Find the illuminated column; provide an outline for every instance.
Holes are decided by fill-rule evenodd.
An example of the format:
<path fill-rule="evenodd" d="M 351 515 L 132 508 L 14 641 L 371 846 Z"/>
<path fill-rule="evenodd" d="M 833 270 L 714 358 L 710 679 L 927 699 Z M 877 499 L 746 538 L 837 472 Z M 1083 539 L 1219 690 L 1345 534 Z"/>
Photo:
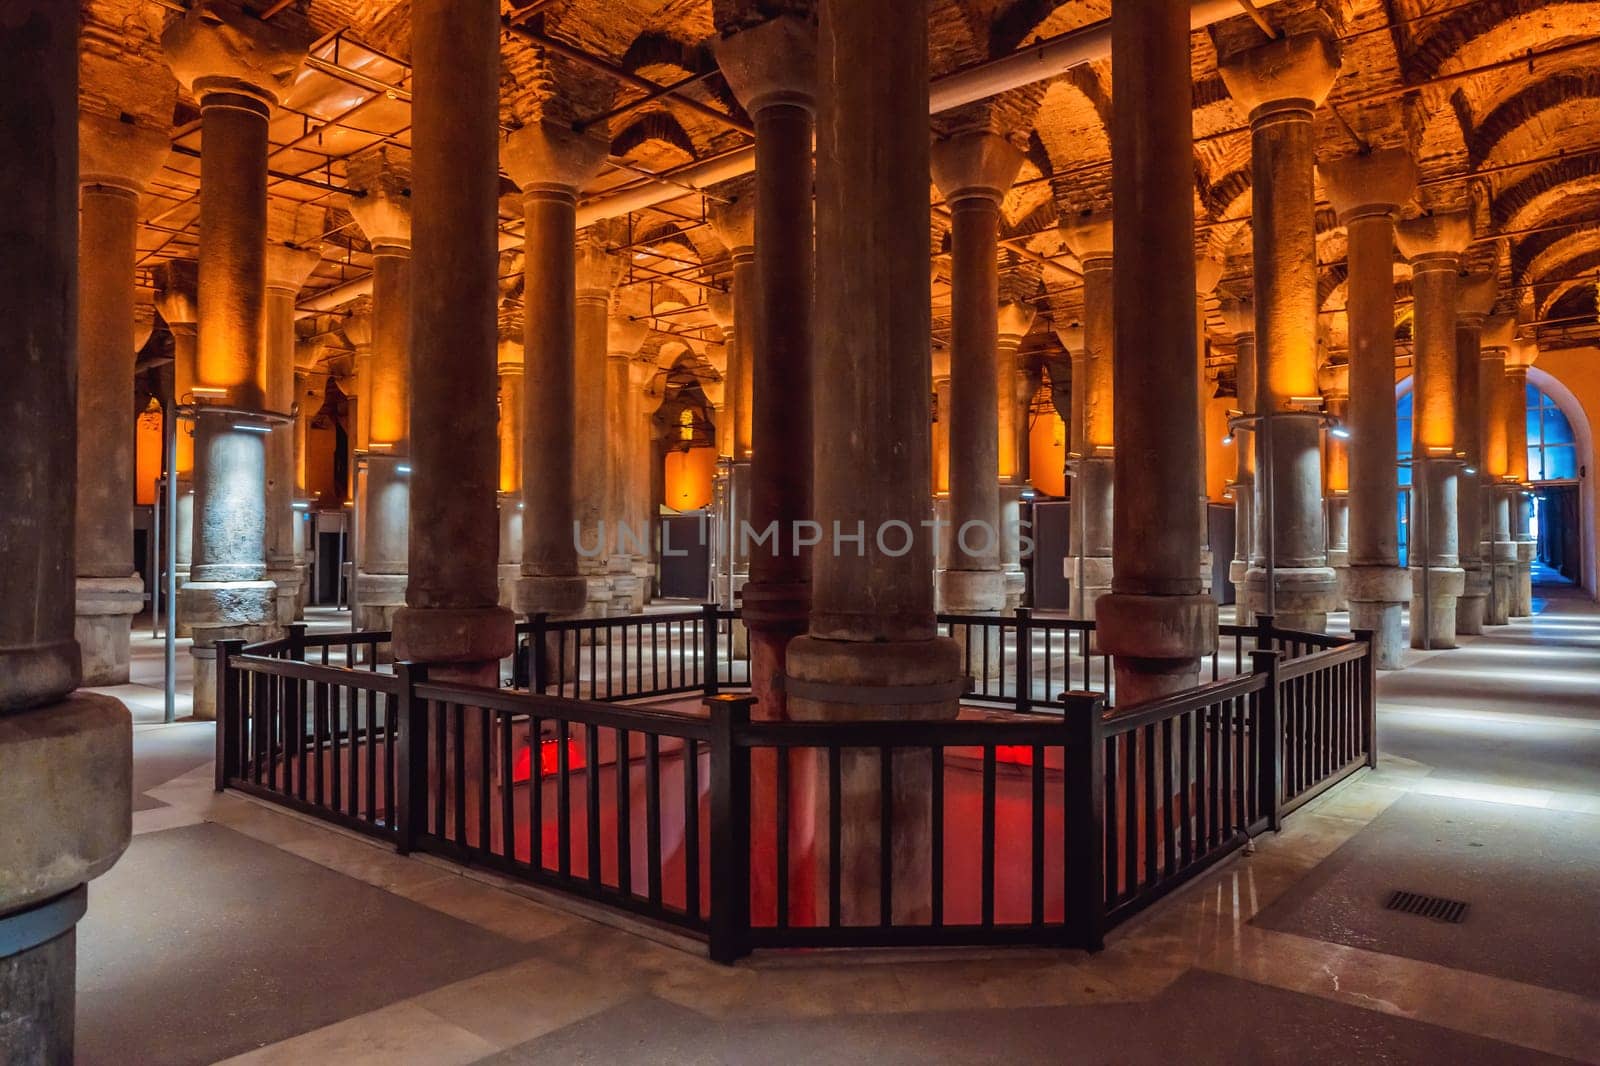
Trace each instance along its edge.
<path fill-rule="evenodd" d="M 1373 631 L 1377 664 L 1380 669 L 1400 668 L 1403 647 L 1402 612 L 1410 591 L 1409 577 L 1399 564 L 1394 265 L 1395 261 L 1395 220 L 1399 205 L 1408 202 L 1415 191 L 1416 167 L 1409 154 L 1401 150 L 1383 150 L 1336 160 L 1319 168 L 1322 181 L 1346 228 L 1348 245 L 1347 319 L 1350 349 L 1350 440 L 1349 567 L 1344 579 L 1352 628 Z"/>
<path fill-rule="evenodd" d="M 269 218 L 269 237 L 295 240 L 295 245 L 270 239 L 266 251 L 266 326 L 263 351 L 267 409 L 289 414 L 295 405 L 295 302 L 299 291 L 320 260 L 318 249 L 296 245 L 321 238 L 322 210 L 296 208 L 290 218 Z M 292 623 L 301 613 L 302 571 L 296 560 L 296 438 L 299 420 L 275 424 L 267 441 L 266 530 L 267 577 L 276 585 L 276 614 L 279 624 Z M 272 233 L 280 226 L 285 232 Z"/>
<path fill-rule="evenodd" d="M 1324 438 L 1324 473 L 1327 564 L 1336 574 L 1333 610 L 1348 610 L 1346 586 L 1349 569 L 1349 506 L 1350 478 L 1348 444 L 1340 435 L 1330 432 Z M 1343 361 L 1324 364 L 1319 373 L 1319 385 L 1327 413 L 1343 424 L 1348 416 L 1350 393 L 1350 367 L 1347 354 L 1342 352 L 1337 354 Z"/>
<path fill-rule="evenodd" d="M 498 565 L 499 604 L 509 609 L 514 608 L 516 585 L 521 573 L 522 535 L 524 508 L 522 497 L 525 401 L 524 397 L 523 330 L 520 322 L 502 323 L 499 335 L 497 364 L 499 384 L 499 469 L 498 499 L 500 526 Z"/>
<path fill-rule="evenodd" d="M 1317 293 L 1313 174 L 1315 144 L 1313 115 L 1333 84 L 1341 66 L 1334 43 L 1318 34 L 1298 34 L 1267 43 L 1224 61 L 1219 70 L 1231 95 L 1249 112 L 1252 137 L 1253 207 L 1252 211 L 1258 388 L 1258 501 L 1264 536 L 1245 582 L 1252 610 L 1271 612 L 1284 627 L 1322 632 L 1334 600 L 1334 574 L 1327 564 L 1323 525 L 1316 339 Z"/>
<path fill-rule="evenodd" d="M 431 678 L 498 686 L 500 659 L 513 651 L 513 616 L 498 604 L 497 442 L 495 413 L 498 286 L 499 5 L 492 0 L 413 0 L 412 262 L 416 279 L 411 302 L 410 512 L 407 604 L 395 613 L 393 649 L 396 658 L 429 664 Z"/>
<path fill-rule="evenodd" d="M 726 608 L 732 608 L 748 577 L 748 554 L 743 551 L 739 531 L 748 519 L 749 489 L 748 413 L 750 396 L 742 389 L 749 384 L 748 354 L 739 325 L 736 301 L 732 292 L 707 291 L 708 313 L 723 335 L 723 404 L 717 413 L 717 437 L 719 453 L 717 502 L 721 543 L 716 554 L 718 568 L 715 598 Z M 724 205 L 712 212 L 713 223 L 726 239 L 740 240 L 745 227 L 735 225 L 728 211 L 736 205 Z M 753 290 L 754 255 L 752 246 L 747 256 L 735 253 L 734 279 L 743 269 Z M 740 649 L 745 647 L 746 632 L 741 621 L 734 629 Z M 648 529 L 641 529 L 639 535 L 648 538 Z M 630 493 L 637 491 L 637 486 L 630 486 Z M 739 439 L 745 442 L 741 453 Z M 750 266 L 742 266 L 747 257 Z"/>
<path fill-rule="evenodd" d="M 949 426 L 951 403 L 950 351 L 945 348 L 937 348 L 932 351 L 932 382 L 935 411 L 935 417 L 932 424 L 933 476 L 933 489 L 936 497 L 948 497 L 950 485 L 950 441 Z"/>
<path fill-rule="evenodd" d="M 1075 408 L 1081 392 L 1082 425 L 1080 454 L 1073 491 L 1073 522 L 1068 576 L 1072 586 L 1072 611 L 1078 618 L 1095 619 L 1097 601 L 1112 589 L 1113 579 L 1114 444 L 1115 442 L 1113 232 L 1110 214 L 1082 217 L 1063 224 L 1060 231 L 1070 250 L 1079 258 L 1083 272 L 1084 304 L 1082 375 L 1074 377 Z"/>
<path fill-rule="evenodd" d="M 309 550 L 314 533 L 314 517 L 308 513 L 313 505 L 306 482 L 307 435 L 321 398 L 321 392 L 312 395 L 312 372 L 299 368 L 299 356 L 294 376 L 294 393 L 299 406 L 292 429 L 293 493 L 293 530 L 292 537 L 294 561 L 299 580 L 296 602 L 296 620 L 302 619 L 312 594 Z"/>
<path fill-rule="evenodd" d="M 152 269 L 156 287 L 156 308 L 174 337 L 173 379 L 175 404 L 181 405 L 193 402 L 197 349 L 198 300 L 197 295 L 198 264 L 194 260 L 174 259 L 158 264 Z M 188 581 L 192 557 L 194 504 L 193 484 L 194 438 L 192 422 L 180 421 L 177 428 L 175 454 L 173 464 L 177 482 L 177 491 L 174 565 L 179 588 Z M 178 635 L 189 636 L 187 621 L 179 604 Z"/>
<path fill-rule="evenodd" d="M 1228 437 L 1235 452 L 1235 474 L 1229 486 L 1234 506 L 1235 530 L 1232 560 L 1229 569 L 1229 579 L 1242 594 L 1255 543 L 1254 475 L 1255 467 L 1254 428 L 1247 422 L 1229 430 Z M 1255 313 L 1252 301 L 1229 299 L 1222 303 L 1222 314 L 1227 327 L 1235 339 L 1236 359 L 1236 385 L 1239 417 L 1247 418 L 1255 413 L 1256 376 L 1255 339 Z M 1253 624 L 1253 616 L 1245 596 L 1236 595 L 1235 624 Z"/>
<path fill-rule="evenodd" d="M 642 609 L 644 598 L 641 582 L 634 568 L 640 555 L 647 555 L 647 535 L 630 512 L 630 490 L 633 484 L 633 463 L 632 435 L 637 409 L 631 369 L 650 332 L 648 325 L 624 313 L 614 312 L 608 321 L 604 414 L 605 473 L 604 524 L 611 549 L 608 564 L 612 595 L 611 614 L 630 614 Z"/>
<path fill-rule="evenodd" d="M 1114 271 L 1115 482 L 1112 591 L 1095 606 L 1101 648 L 1114 656 L 1117 706 L 1126 707 L 1198 684 L 1200 657 L 1217 648 L 1217 601 L 1202 593 L 1196 567 L 1200 546 L 1193 510 L 1198 471 L 1194 297 L 1192 123 L 1188 8 L 1152 0 L 1129 0 L 1114 7 L 1111 18 L 1114 89 L 1111 129 L 1114 157 L 1128 162 L 1113 171 L 1113 192 L 1118 248 Z"/>
<path fill-rule="evenodd" d="M 1490 274 L 1463 278 L 1458 284 L 1458 313 L 1456 323 L 1457 381 L 1456 444 L 1464 464 L 1458 484 L 1458 537 L 1461 565 L 1465 573 L 1464 590 L 1457 604 L 1457 633 L 1471 635 L 1481 634 L 1487 617 L 1492 572 L 1482 550 L 1483 532 L 1482 475 L 1484 459 L 1480 422 L 1483 383 L 1480 376 L 1482 331 L 1487 315 L 1493 310 L 1496 294 L 1496 282 Z"/>
<path fill-rule="evenodd" d="M 1461 466 L 1457 438 L 1457 367 L 1456 344 L 1457 280 L 1461 255 L 1471 239 L 1470 221 L 1464 212 L 1424 216 L 1400 223 L 1396 232 L 1398 247 L 1412 263 L 1414 304 L 1414 347 L 1413 486 L 1410 528 L 1412 590 L 1411 629 L 1413 648 L 1452 648 L 1456 646 L 1456 609 L 1465 584 L 1458 541 L 1458 485 Z"/>
<path fill-rule="evenodd" d="M 524 362 L 529 387 L 525 391 L 523 473 L 524 495 L 522 573 L 516 593 L 516 611 L 526 614 L 545 613 L 558 618 L 576 617 L 585 610 L 588 584 L 581 573 L 574 537 L 577 384 L 576 199 L 580 187 L 599 167 L 608 145 L 547 124 L 533 124 L 516 131 L 506 141 L 501 153 L 507 170 L 523 191 L 526 226 L 524 297 Z"/>
<path fill-rule="evenodd" d="M 199 315 L 195 397 L 201 406 L 195 422 L 195 533 L 190 579 L 178 593 L 194 639 L 194 714 L 201 718 L 215 717 L 215 642 L 222 639 L 262 640 L 277 628 L 276 590 L 266 568 L 266 444 L 273 419 L 265 417 L 264 371 L 268 124 L 272 112 L 304 55 L 300 45 L 267 24 L 203 3 L 170 24 L 163 35 L 163 50 L 177 77 L 200 104 L 202 128 L 198 279 Z"/>
<path fill-rule="evenodd" d="M 1506 404 L 1510 393 L 1506 378 L 1507 351 L 1515 335 L 1515 319 L 1506 313 L 1486 319 L 1480 338 L 1479 397 L 1478 411 L 1481 454 L 1482 552 L 1490 567 L 1490 586 L 1485 619 L 1489 625 L 1507 625 L 1514 605 L 1517 548 L 1511 533 L 1510 509 L 1512 502 L 1505 489 L 1510 471 L 1509 443 L 1512 419 L 1525 419 L 1524 409 Z"/>
<path fill-rule="evenodd" d="M 607 485 L 606 390 L 611 291 L 620 274 L 621 261 L 602 246 L 599 233 L 587 232 L 579 239 L 575 258 L 574 404 L 572 416 L 577 438 L 573 443 L 574 526 L 570 534 L 579 549 L 578 566 L 586 581 L 586 615 L 601 618 L 611 613 L 613 598 L 609 558 L 615 538 L 615 528 L 600 528 L 606 512 Z"/>
<path fill-rule="evenodd" d="M 752 347 L 757 341 L 757 317 L 761 308 L 755 248 L 756 202 L 754 189 L 747 189 L 736 199 L 713 206 L 708 214 L 713 231 L 729 250 L 731 268 L 729 293 L 709 293 L 713 318 L 722 329 L 727 351 L 727 384 L 725 388 L 729 456 L 744 468 L 743 477 L 747 478 L 752 451 Z"/>
<path fill-rule="evenodd" d="M 75 401 L 78 341 L 79 152 L 78 135 L 79 5 L 50 0 L 17 0 L 0 14 L 0 201 L 6 205 L 7 284 L 0 286 L 0 351 L 6 374 L 0 405 L 7 438 L 0 457 L 0 729 L 0 1054 L 18 1065 L 74 1062 L 75 924 L 86 908 L 84 883 L 109 869 L 129 843 L 132 732 L 127 709 L 113 698 L 74 690 L 80 681 L 80 654 L 74 635 L 74 520 L 78 423 Z M 131 393 L 123 397 L 115 425 L 130 438 Z M 132 305 L 131 276 L 128 295 L 106 294 L 120 308 Z M 116 354 L 131 365 L 130 349 Z"/>
<path fill-rule="evenodd" d="M 143 582 L 133 569 L 134 435 L 130 427 L 135 354 L 135 267 L 139 196 L 169 154 L 168 132 L 84 112 L 79 119 L 79 176 L 80 188 L 78 297 L 77 460 L 81 472 L 76 491 L 76 637 L 82 657 L 82 682 L 89 685 L 121 684 L 129 680 L 130 620 L 142 607 Z"/>
<path fill-rule="evenodd" d="M 959 614 L 994 613 L 1005 607 L 1005 586 L 1001 561 L 1001 482 L 1014 489 L 1015 465 L 1014 418 L 998 419 L 999 406 L 1012 407 L 1009 375 L 1003 395 L 999 388 L 997 247 L 1001 200 L 1020 167 L 1021 154 L 999 134 L 977 131 L 938 140 L 931 152 L 932 176 L 952 215 L 950 366 L 952 407 L 949 413 L 950 487 L 948 545 L 943 549 L 944 565 L 937 573 L 937 595 L 941 611 Z M 1012 434 L 1005 447 L 1012 467 L 1002 475 L 999 465 L 1001 428 Z M 992 654 L 972 653 L 981 672 L 986 661 L 998 670 L 998 643 Z M 998 629 L 985 629 L 998 641 Z"/>
<path fill-rule="evenodd" d="M 411 399 L 412 215 L 409 168 L 383 147 L 349 160 L 349 209 L 372 248 L 373 284 L 369 350 L 362 370 L 358 413 L 366 452 L 366 476 L 360 488 L 360 545 L 355 583 L 356 625 L 361 630 L 389 630 L 396 612 L 406 603 L 411 477 L 410 421 Z"/>
<path fill-rule="evenodd" d="M 630 416 L 632 451 L 636 458 L 631 467 L 632 477 L 629 490 L 635 527 L 645 531 L 646 553 L 635 562 L 635 572 L 641 582 L 641 592 L 647 602 L 654 597 L 656 560 L 653 534 L 659 511 L 658 483 L 661 476 L 661 461 L 655 445 L 653 419 L 664 398 L 664 392 L 655 363 L 642 358 L 631 365 L 630 380 L 634 387 L 630 396 L 635 406 Z"/>
<path fill-rule="evenodd" d="M 921 523 L 930 521 L 930 358 L 928 64 L 928 20 L 923 0 L 822 0 L 817 68 L 822 74 L 817 142 L 817 382 L 850 384 L 816 396 L 815 505 L 824 530 L 864 536 L 859 556 L 851 544 L 828 545 L 813 555 L 814 598 L 809 632 L 789 644 L 786 685 L 791 719 L 955 719 L 963 686 L 960 649 L 935 627 L 932 543 Z M 882 771 L 877 753 L 843 752 L 840 765 L 842 833 L 838 858 L 845 886 L 840 917 L 846 925 L 873 921 L 926 922 L 932 917 L 928 868 L 933 845 L 928 799 L 933 769 L 928 752 L 902 748 L 893 753 L 892 915 L 880 913 Z M 819 853 L 812 867 L 825 879 L 828 857 Z"/>
<path fill-rule="evenodd" d="M 758 534 L 776 523 L 776 535 L 760 548 L 750 548 L 749 579 L 742 591 L 743 617 L 749 630 L 752 684 L 760 718 L 784 719 L 785 693 L 781 685 L 787 644 L 805 628 L 813 575 L 808 551 L 798 543 L 798 523 L 812 519 L 813 466 L 812 397 L 814 252 L 813 199 L 813 158 L 817 31 L 813 23 L 794 16 L 779 16 L 719 40 L 714 47 L 724 77 L 751 117 L 756 132 L 755 283 L 757 294 L 751 329 L 743 309 L 735 313 L 750 381 L 749 404 L 740 399 L 740 421 L 750 420 L 749 521 Z M 926 461 L 916 474 L 926 504 Z M 918 264 L 925 280 L 927 255 Z M 924 389 L 926 368 L 915 386 Z M 744 445 L 736 439 L 736 460 Z"/>
<path fill-rule="evenodd" d="M 1507 346 L 1504 402 L 1508 431 L 1508 476 L 1507 497 L 1512 536 L 1516 544 L 1517 557 L 1512 588 L 1511 616 L 1528 618 L 1533 614 L 1532 603 L 1531 566 L 1537 546 L 1530 529 L 1527 485 L 1530 480 L 1526 410 L 1527 372 L 1539 353 L 1534 342 L 1514 339 Z"/>
<path fill-rule="evenodd" d="M 1210 542 L 1208 466 L 1207 455 L 1214 442 L 1207 439 L 1207 420 L 1215 379 L 1210 374 L 1207 363 L 1206 303 L 1222 277 L 1224 266 L 1222 262 L 1208 257 L 1198 257 L 1196 261 L 1196 285 L 1195 308 L 1198 425 L 1197 444 L 1199 461 L 1198 508 L 1197 519 L 1201 547 L 1198 565 L 1202 592 L 1215 595 L 1212 586 L 1214 552 Z"/>
<path fill-rule="evenodd" d="M 1004 583 L 1006 610 L 1013 610 L 1021 604 L 1026 594 L 1026 576 L 1021 564 L 1021 504 L 1024 491 L 1028 486 L 1027 406 L 1032 397 L 1027 388 L 1027 378 L 1019 366 L 1019 354 L 1022 341 L 1031 330 L 1036 314 L 1034 307 L 1018 302 L 1007 302 L 999 306 L 997 345 L 997 380 L 1000 561 Z"/>

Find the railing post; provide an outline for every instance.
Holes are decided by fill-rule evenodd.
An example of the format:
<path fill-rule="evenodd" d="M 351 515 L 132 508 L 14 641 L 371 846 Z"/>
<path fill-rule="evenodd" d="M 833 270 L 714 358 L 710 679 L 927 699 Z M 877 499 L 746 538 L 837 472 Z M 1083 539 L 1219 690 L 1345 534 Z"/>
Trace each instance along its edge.
<path fill-rule="evenodd" d="M 710 762 L 711 794 L 709 957 L 719 963 L 730 964 L 749 953 L 750 903 L 750 750 L 738 744 L 738 735 L 748 726 L 753 699 L 747 696 L 719 695 L 706 700 L 711 722 Z"/>
<path fill-rule="evenodd" d="M 394 813 L 397 838 L 395 847 L 401 855 L 413 850 L 417 835 L 416 820 L 426 816 L 428 790 L 428 758 L 426 702 L 416 696 L 416 686 L 427 680 L 427 666 L 405 662 L 396 662 L 395 673 L 401 684 L 397 717 L 398 728 L 396 762 L 399 775 L 395 792 L 397 809 Z"/>
<path fill-rule="evenodd" d="M 1016 623 L 1017 627 L 1015 673 L 1015 707 L 1017 712 L 1026 713 L 1032 709 L 1031 678 L 1031 607 L 1019 606 L 1016 610 Z"/>
<path fill-rule="evenodd" d="M 288 659 L 305 662 L 306 641 L 307 625 L 302 622 L 289 623 L 285 628 L 287 643 L 286 655 Z"/>
<path fill-rule="evenodd" d="M 720 666 L 718 605 L 714 602 L 709 602 L 702 605 L 702 616 L 701 621 L 703 658 L 702 667 L 703 692 L 706 697 L 714 697 L 718 695 Z"/>
<path fill-rule="evenodd" d="M 1257 614 L 1255 625 L 1256 632 L 1255 639 L 1256 650 L 1278 650 L 1273 633 L 1275 616 L 1270 614 Z"/>
<path fill-rule="evenodd" d="M 216 716 L 215 739 L 216 748 L 214 778 L 215 791 L 222 791 L 230 780 L 238 775 L 239 729 L 237 696 L 233 682 L 231 657 L 240 653 L 245 644 L 243 640 L 230 639 L 216 642 Z"/>
<path fill-rule="evenodd" d="M 1278 698 L 1279 691 L 1277 673 L 1282 654 L 1277 651 L 1257 650 L 1251 653 L 1252 673 L 1264 675 L 1264 682 L 1258 696 L 1259 723 L 1257 738 L 1257 763 L 1259 778 L 1256 783 L 1259 807 L 1266 817 L 1270 829 L 1275 832 L 1281 830 L 1281 807 L 1283 796 L 1283 727 Z"/>
<path fill-rule="evenodd" d="M 1376 672 L 1375 633 L 1370 630 L 1356 630 L 1353 634 L 1356 639 L 1365 645 L 1365 658 L 1361 676 L 1361 710 L 1362 726 L 1367 755 L 1366 764 L 1370 769 L 1377 766 L 1377 751 L 1375 721 L 1376 693 Z"/>
<path fill-rule="evenodd" d="M 529 668 L 528 688 L 530 692 L 545 693 L 548 682 L 547 613 L 539 612 L 532 615 L 530 619 L 531 626 L 529 640 Z"/>
<path fill-rule="evenodd" d="M 1105 707 L 1104 693 L 1068 692 L 1063 695 L 1065 738 L 1064 763 L 1066 838 L 1065 926 L 1069 944 L 1095 952 L 1103 947 L 1105 824 L 1104 796 L 1105 790 L 1104 742 L 1101 725 Z"/>
<path fill-rule="evenodd" d="M 514 629 L 515 639 L 512 661 L 512 684 L 514 688 L 525 689 L 529 688 L 529 671 L 528 658 L 531 646 L 525 624 L 518 623 Z"/>

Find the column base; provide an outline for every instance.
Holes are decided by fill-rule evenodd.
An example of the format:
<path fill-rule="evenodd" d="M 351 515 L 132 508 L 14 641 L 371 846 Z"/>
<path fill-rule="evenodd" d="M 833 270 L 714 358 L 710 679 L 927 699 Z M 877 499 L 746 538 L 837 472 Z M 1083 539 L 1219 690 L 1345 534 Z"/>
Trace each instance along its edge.
<path fill-rule="evenodd" d="M 789 642 L 785 677 L 790 720 L 813 721 L 955 719 L 964 682 L 960 667 L 960 649 L 954 641 L 940 636 L 924 641 L 863 642 L 827 640 L 805 634 Z"/>
<path fill-rule="evenodd" d="M 1108 556 L 1086 556 L 1081 559 L 1070 555 L 1064 562 L 1064 575 L 1070 583 L 1069 610 L 1073 617 L 1088 620 L 1096 619 L 1096 602 L 1111 591 L 1113 571 L 1112 559 Z"/>
<path fill-rule="evenodd" d="M 1254 612 L 1249 605 L 1245 583 L 1249 567 L 1248 561 L 1237 559 L 1230 560 L 1229 569 L 1229 579 L 1235 590 L 1235 608 L 1234 625 L 1254 625 Z"/>
<path fill-rule="evenodd" d="M 613 593 L 611 575 L 607 573 L 593 573 L 585 575 L 585 605 L 583 611 L 583 617 L 599 618 L 608 616 L 612 611 Z"/>
<path fill-rule="evenodd" d="M 1411 620 L 1411 645 L 1413 649 L 1432 650 L 1445 650 L 1457 647 L 1457 605 L 1465 586 L 1465 571 L 1458 567 L 1430 567 L 1426 574 L 1427 590 L 1424 594 L 1424 570 L 1412 567 Z"/>
<path fill-rule="evenodd" d="M 131 718 L 119 700 L 79 690 L 57 703 L 0 716 L 0 778 L 6 794 L 20 800 L 7 806 L 5 833 L 0 833 L 0 944 L 14 945 L 0 959 L 0 1045 L 9 1062 L 65 1063 L 73 1061 L 75 940 L 73 929 L 83 909 L 82 885 L 110 869 L 126 848 L 131 832 Z"/>
<path fill-rule="evenodd" d="M 357 630 L 367 632 L 393 631 L 395 613 L 405 605 L 409 575 L 389 573 L 369 573 L 358 571 L 355 580 L 355 625 Z M 379 661 L 390 661 L 393 656 L 390 646 L 378 646 Z"/>
<path fill-rule="evenodd" d="M 1114 657 L 1116 706 L 1124 708 L 1199 686 L 1200 659 L 1216 650 L 1218 639 L 1218 608 L 1215 598 L 1205 595 L 1157 596 L 1114 592 L 1101 598 L 1097 605 L 1097 635 L 1100 649 Z"/>
<path fill-rule="evenodd" d="M 1023 604 L 1027 594 L 1027 580 L 1026 573 L 1020 568 L 1003 570 L 1004 592 L 1004 609 L 1008 611 L 1014 611 Z"/>
<path fill-rule="evenodd" d="M 517 613 L 529 616 L 540 613 L 548 614 L 551 618 L 562 619 L 580 617 L 584 611 L 588 597 L 588 582 L 584 577 L 577 575 L 529 575 L 524 573 L 517 578 L 514 599 Z"/>
<path fill-rule="evenodd" d="M 293 563 L 289 562 L 283 565 L 269 564 L 266 574 L 267 579 L 276 585 L 275 601 L 275 616 L 278 625 L 288 625 L 296 619 L 296 605 L 300 583 L 300 576 Z"/>
<path fill-rule="evenodd" d="M 76 613 L 75 636 L 80 650 L 82 667 L 81 683 L 86 686 L 125 684 L 129 680 L 131 620 L 143 608 L 144 592 L 141 578 L 135 574 L 127 577 L 78 577 L 75 584 Z"/>
<path fill-rule="evenodd" d="M 510 610 L 515 610 L 517 584 L 521 576 L 521 568 L 519 563 L 500 563 L 498 567 L 498 601 L 500 606 Z"/>
<path fill-rule="evenodd" d="M 1281 628 L 1317 633 L 1326 632 L 1328 612 L 1333 609 L 1336 601 L 1336 574 L 1330 567 L 1278 568 L 1274 571 L 1275 586 L 1269 598 L 1267 570 L 1252 565 L 1246 575 L 1245 587 L 1251 610 L 1257 614 L 1272 614 L 1275 625 Z"/>
<path fill-rule="evenodd" d="M 1005 572 L 995 570 L 963 570 L 945 569 L 936 572 L 936 592 L 941 613 L 956 615 L 993 615 L 998 619 L 1008 600 Z M 1001 629 L 997 626 L 972 626 L 951 624 L 948 636 L 962 648 L 963 675 L 982 680 L 998 678 L 1001 672 Z"/>
<path fill-rule="evenodd" d="M 1490 586 L 1485 615 L 1487 625 L 1509 625 L 1512 609 L 1515 605 L 1515 588 L 1516 546 L 1514 542 L 1488 542 L 1485 547 L 1485 558 L 1489 559 Z"/>
<path fill-rule="evenodd" d="M 1463 591 L 1457 602 L 1457 633 L 1461 635 L 1479 635 L 1483 632 L 1486 619 L 1490 577 L 1488 569 L 1475 561 L 1463 567 L 1465 574 Z"/>
<path fill-rule="evenodd" d="M 1398 566 L 1352 565 L 1346 574 L 1346 592 L 1349 598 L 1350 623 L 1352 630 L 1364 629 L 1372 632 L 1375 663 L 1379 670 L 1399 669 L 1403 666 L 1404 631 L 1403 608 L 1410 598 L 1411 580 L 1408 571 Z"/>
<path fill-rule="evenodd" d="M 1348 590 L 1349 552 L 1344 549 L 1329 549 L 1327 556 L 1328 567 L 1333 570 L 1335 575 L 1332 606 L 1329 608 L 1334 611 L 1343 611 L 1349 608 Z"/>
<path fill-rule="evenodd" d="M 269 639 L 278 632 L 276 587 L 272 581 L 190 582 L 179 588 L 179 613 L 188 619 L 193 642 L 191 653 L 194 659 L 193 714 L 197 719 L 212 720 L 216 715 L 215 642 L 226 639 L 238 639 L 253 643 Z"/>
<path fill-rule="evenodd" d="M 1214 557 L 1210 547 L 1204 547 L 1201 551 L 1199 563 L 1199 572 L 1202 593 L 1208 595 L 1214 595 L 1212 576 L 1214 567 Z"/>
<path fill-rule="evenodd" d="M 784 679 L 789 649 L 793 640 L 805 632 L 808 621 L 810 585 L 801 583 L 772 583 L 750 580 L 741 589 L 742 610 L 749 650 L 751 692 L 757 701 L 755 716 L 764 720 L 784 720 L 789 717 Z"/>
<path fill-rule="evenodd" d="M 640 612 L 654 597 L 654 565 L 650 559 L 642 559 L 635 562 L 633 571 L 639 582 L 638 591 L 638 600 L 634 613 Z M 742 585 L 742 580 L 736 577 L 736 588 Z"/>
<path fill-rule="evenodd" d="M 398 660 L 442 666 L 446 672 L 433 676 L 472 678 L 493 674 L 490 684 L 498 685 L 498 661 L 512 654 L 514 643 L 514 618 L 510 611 L 496 605 L 472 607 L 403 607 L 396 611 L 393 621 L 393 649 Z"/>
<path fill-rule="evenodd" d="M 1531 541 L 1517 541 L 1517 558 L 1511 612 L 1514 617 L 1531 617 L 1533 613 L 1533 604 L 1531 574 L 1533 560 L 1536 550 L 1536 544 Z"/>
<path fill-rule="evenodd" d="M 176 636 L 180 638 L 187 638 L 193 635 L 180 598 L 176 612 Z M 175 568 L 174 581 L 175 588 L 181 591 L 184 586 L 190 583 L 191 568 L 185 564 Z"/>

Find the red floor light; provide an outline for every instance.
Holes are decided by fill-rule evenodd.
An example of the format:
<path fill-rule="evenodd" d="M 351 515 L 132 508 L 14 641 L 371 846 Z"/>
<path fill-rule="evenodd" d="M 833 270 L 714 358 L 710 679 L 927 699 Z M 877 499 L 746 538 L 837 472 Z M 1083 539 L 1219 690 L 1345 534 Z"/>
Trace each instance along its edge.
<path fill-rule="evenodd" d="M 558 741 L 553 738 L 542 738 L 540 742 L 540 778 L 554 776 L 559 770 L 559 756 Z M 514 784 L 529 781 L 531 776 L 531 746 L 522 746 L 514 759 L 512 778 Z M 569 772 L 583 769 L 585 765 L 583 750 L 573 738 L 567 740 L 568 768 Z"/>

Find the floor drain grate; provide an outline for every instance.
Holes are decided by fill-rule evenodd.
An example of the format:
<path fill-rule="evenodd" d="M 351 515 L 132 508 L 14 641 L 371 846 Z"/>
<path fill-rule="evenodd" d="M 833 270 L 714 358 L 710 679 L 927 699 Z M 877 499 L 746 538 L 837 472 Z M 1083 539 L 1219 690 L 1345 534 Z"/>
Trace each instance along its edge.
<path fill-rule="evenodd" d="M 1460 924 L 1464 919 L 1469 905 L 1465 902 L 1400 890 L 1394 890 L 1385 904 L 1386 909 L 1420 916 L 1447 923 Z"/>

